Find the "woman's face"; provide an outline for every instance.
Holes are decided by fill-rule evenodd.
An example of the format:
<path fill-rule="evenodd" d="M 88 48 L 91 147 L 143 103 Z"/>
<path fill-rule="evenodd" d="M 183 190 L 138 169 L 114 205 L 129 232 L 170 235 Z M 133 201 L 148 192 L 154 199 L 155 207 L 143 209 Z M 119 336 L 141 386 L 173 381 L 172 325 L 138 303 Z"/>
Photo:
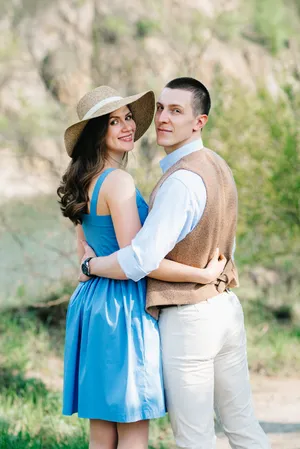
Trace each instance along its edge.
<path fill-rule="evenodd" d="M 132 114 L 128 106 L 124 106 L 112 112 L 109 117 L 108 127 L 105 140 L 107 152 L 128 152 L 132 150 L 134 146 L 134 137 L 136 129 L 136 125 L 132 117 Z"/>

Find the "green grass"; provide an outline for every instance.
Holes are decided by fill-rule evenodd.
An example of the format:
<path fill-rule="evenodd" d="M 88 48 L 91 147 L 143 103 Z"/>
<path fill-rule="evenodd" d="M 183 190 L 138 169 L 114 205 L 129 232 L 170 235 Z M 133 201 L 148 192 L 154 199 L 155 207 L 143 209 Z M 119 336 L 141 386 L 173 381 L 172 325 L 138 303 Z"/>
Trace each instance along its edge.
<path fill-rule="evenodd" d="M 0 320 L 1 348 L 0 357 L 1 361 L 0 378 L 0 448 L 36 449 L 40 448 L 44 449 L 86 447 L 86 428 L 83 422 L 73 419 L 68 420 L 61 416 L 61 395 L 57 389 L 49 387 L 52 375 L 61 377 L 62 371 L 62 365 L 59 373 L 53 372 L 58 366 L 50 367 L 51 360 L 61 359 L 63 341 L 61 329 L 50 329 L 34 314 L 23 310 L 19 311 L 2 313 Z"/>
<path fill-rule="evenodd" d="M 49 325 L 49 321 L 53 320 L 53 316 L 48 320 L 40 320 L 39 311 L 35 312 L 24 310 L 5 311 L 0 317 L 0 413 L 0 449 L 76 449 L 83 449 L 88 448 L 88 424 L 87 420 L 78 419 L 77 416 L 65 417 L 61 414 L 62 403 L 61 398 L 62 359 L 63 351 L 64 323 Z M 172 442 L 171 431 L 167 419 L 163 418 L 151 423 L 150 447 L 154 449 L 161 449 L 172 448 Z"/>
<path fill-rule="evenodd" d="M 298 375 L 300 366 L 300 354 L 299 350 L 300 340 L 300 328 L 299 321 L 288 318 L 290 313 L 290 307 L 279 306 L 274 309 L 267 305 L 265 301 L 261 299 L 244 302 L 245 319 L 248 338 L 248 353 L 249 365 L 252 371 L 264 374 L 271 375 L 281 374 L 282 375 Z"/>

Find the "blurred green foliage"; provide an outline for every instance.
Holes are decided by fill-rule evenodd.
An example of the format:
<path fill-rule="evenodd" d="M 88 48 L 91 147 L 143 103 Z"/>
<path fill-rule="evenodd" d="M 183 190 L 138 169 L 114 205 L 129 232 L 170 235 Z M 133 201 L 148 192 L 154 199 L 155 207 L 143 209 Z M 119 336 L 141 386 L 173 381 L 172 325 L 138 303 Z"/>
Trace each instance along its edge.
<path fill-rule="evenodd" d="M 130 26 L 128 22 L 125 17 L 113 15 L 109 15 L 104 19 L 99 27 L 99 33 L 103 38 L 104 42 L 111 44 L 117 43 L 118 39 L 122 38 L 130 33 Z"/>
<path fill-rule="evenodd" d="M 159 28 L 159 25 L 155 20 L 144 17 L 137 20 L 136 25 L 135 23 L 136 29 L 136 36 L 139 38 L 144 38 L 155 33 Z"/>
<path fill-rule="evenodd" d="M 212 92 L 213 107 L 207 129 L 204 133 L 205 140 L 210 147 L 218 151 L 228 162 L 233 171 L 237 183 L 239 195 L 238 252 L 242 262 L 246 264 L 255 263 L 267 264 L 274 261 L 274 255 L 278 253 L 296 257 L 300 246 L 299 218 L 300 134 L 297 114 L 289 98 L 284 96 L 275 100 L 264 90 L 260 90 L 256 96 L 239 86 L 221 77 L 216 78 Z M 299 92 L 294 92 L 293 97 L 299 97 Z"/>
<path fill-rule="evenodd" d="M 271 53 L 275 55 L 283 48 L 287 45 L 289 37 L 291 37 L 291 28 L 289 19 L 290 19 L 287 9 L 283 0 L 263 0 L 265 1 L 256 0 L 252 3 L 254 8 L 253 19 L 254 29 L 257 34 L 258 42 L 265 46 Z"/>

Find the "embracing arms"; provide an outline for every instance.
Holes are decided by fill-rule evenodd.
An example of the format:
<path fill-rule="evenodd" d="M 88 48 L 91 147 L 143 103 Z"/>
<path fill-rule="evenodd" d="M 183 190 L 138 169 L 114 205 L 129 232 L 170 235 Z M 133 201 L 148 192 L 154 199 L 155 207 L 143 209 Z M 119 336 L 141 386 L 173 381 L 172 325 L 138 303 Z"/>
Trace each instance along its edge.
<path fill-rule="evenodd" d="M 120 248 L 128 247 L 131 243 L 141 227 L 136 201 L 136 192 L 134 183 L 132 177 L 127 173 L 121 170 L 116 170 L 108 176 L 103 186 L 103 193 L 112 217 L 117 238 Z M 205 269 L 201 269 L 185 265 L 162 258 L 169 252 L 163 244 L 159 255 L 161 262 L 153 266 L 153 270 L 148 271 L 142 277 L 147 275 L 156 279 L 172 282 L 185 282 L 208 283 L 213 281 L 223 270 L 226 260 L 216 252 L 213 258 Z M 94 275 L 116 279 L 128 279 L 119 263 L 117 252 L 109 256 L 103 257 L 98 257 L 90 261 L 90 272 Z M 142 239 L 146 248 L 149 248 L 149 257 L 151 260 L 151 252 L 157 251 L 156 242 L 159 244 L 159 226 L 152 224 L 151 219 L 148 228 L 152 232 L 148 234 L 143 231 Z M 170 240 L 169 246 L 170 251 L 175 246 L 178 235 L 171 231 L 167 234 Z M 83 242 L 84 251 L 83 260 L 88 257 L 94 256 L 93 251 Z M 82 231 L 77 231 L 78 240 L 81 240 Z M 179 222 L 177 227 L 180 228 L 185 225 Z M 178 215 L 178 211 L 176 211 L 176 205 L 174 205 L 174 213 Z M 82 274 L 79 280 L 87 280 Z M 182 220 L 186 220 L 183 215 Z M 163 215 L 164 210 L 160 211 Z M 176 217 L 168 217 L 172 219 Z"/>

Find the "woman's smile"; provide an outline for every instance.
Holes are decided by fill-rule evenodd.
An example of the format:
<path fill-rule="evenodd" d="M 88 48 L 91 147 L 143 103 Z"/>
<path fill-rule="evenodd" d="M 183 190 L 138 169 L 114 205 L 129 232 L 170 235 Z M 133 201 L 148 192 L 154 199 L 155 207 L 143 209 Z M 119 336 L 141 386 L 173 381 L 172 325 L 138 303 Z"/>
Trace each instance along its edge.
<path fill-rule="evenodd" d="M 124 136 L 119 137 L 118 139 L 123 141 L 126 142 L 132 142 L 133 140 L 133 133 L 129 133 L 131 134 L 128 134 Z"/>

